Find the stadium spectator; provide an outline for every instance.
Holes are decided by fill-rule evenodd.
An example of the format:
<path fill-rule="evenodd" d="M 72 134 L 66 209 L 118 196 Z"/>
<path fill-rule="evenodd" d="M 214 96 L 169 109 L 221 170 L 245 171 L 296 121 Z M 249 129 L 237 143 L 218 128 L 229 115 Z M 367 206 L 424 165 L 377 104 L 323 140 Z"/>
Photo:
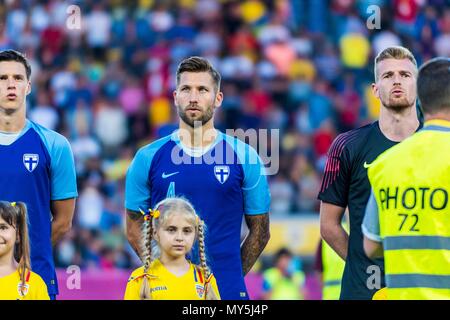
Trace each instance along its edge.
<path fill-rule="evenodd" d="M 273 267 L 266 270 L 263 274 L 263 298 L 266 300 L 304 300 L 304 293 L 305 275 L 298 264 L 299 260 L 286 248 L 281 248 L 275 253 L 274 258 Z"/>

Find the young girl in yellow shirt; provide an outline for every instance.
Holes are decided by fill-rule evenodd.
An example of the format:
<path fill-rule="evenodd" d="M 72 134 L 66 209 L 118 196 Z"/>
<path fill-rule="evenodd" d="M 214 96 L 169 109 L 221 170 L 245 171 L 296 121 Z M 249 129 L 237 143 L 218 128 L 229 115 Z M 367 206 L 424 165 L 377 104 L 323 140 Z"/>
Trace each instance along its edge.
<path fill-rule="evenodd" d="M 0 296 L 0 300 L 49 300 L 46 284 L 38 274 L 31 272 L 30 259 L 29 241 L 27 223 L 27 212 L 25 204 L 21 202 L 16 203 L 14 202 L 0 201 Z"/>
<path fill-rule="evenodd" d="M 142 212 L 144 216 L 143 266 L 134 271 L 128 281 L 124 298 L 126 300 L 219 300 L 220 296 L 215 279 L 206 262 L 204 239 L 205 228 L 204 223 L 196 213 L 193 207 L 187 200 L 180 198 L 167 198 L 156 205 L 155 209 L 147 212 Z M 196 266 L 186 258 L 186 254 L 190 252 L 197 239 L 201 264 Z"/>

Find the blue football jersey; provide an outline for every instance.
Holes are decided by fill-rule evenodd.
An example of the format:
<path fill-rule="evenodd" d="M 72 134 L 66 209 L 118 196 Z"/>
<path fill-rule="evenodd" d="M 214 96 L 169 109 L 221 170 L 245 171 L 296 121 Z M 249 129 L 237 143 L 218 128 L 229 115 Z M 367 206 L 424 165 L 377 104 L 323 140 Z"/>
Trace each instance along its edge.
<path fill-rule="evenodd" d="M 0 199 L 13 202 L 22 201 L 27 205 L 31 261 L 32 270 L 41 276 L 46 283 L 50 295 L 58 294 L 58 289 L 52 251 L 51 234 L 51 217 L 50 204 L 51 200 L 60 200 L 77 197 L 76 178 L 73 155 L 69 143 L 62 135 L 27 120 L 26 125 L 16 140 L 9 144 L 2 144 L 4 134 L 0 138 Z"/>
<path fill-rule="evenodd" d="M 253 148 L 237 139 L 219 132 L 214 143 L 200 155 L 194 155 L 180 143 L 178 130 L 171 135 L 160 139 L 140 149 L 133 160 L 127 172 L 126 184 L 125 207 L 130 210 L 137 211 L 141 208 L 153 208 L 159 201 L 172 196 L 183 196 L 192 203 L 200 217 L 204 220 L 207 227 L 206 246 L 209 264 L 216 277 L 222 299 L 249 299 L 244 280 L 240 251 L 240 234 L 243 215 L 254 215 L 268 213 L 270 206 L 270 194 L 262 162 Z"/>

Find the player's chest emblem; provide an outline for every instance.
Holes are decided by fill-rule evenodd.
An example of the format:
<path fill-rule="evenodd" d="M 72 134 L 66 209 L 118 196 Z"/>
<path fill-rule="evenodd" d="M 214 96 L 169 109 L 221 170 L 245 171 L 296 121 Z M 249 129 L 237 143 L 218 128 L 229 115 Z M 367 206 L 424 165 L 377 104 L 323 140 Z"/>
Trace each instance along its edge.
<path fill-rule="evenodd" d="M 214 173 L 217 180 L 222 184 L 223 184 L 226 182 L 230 175 L 230 167 L 226 165 L 221 165 L 217 166 L 214 166 Z"/>
<path fill-rule="evenodd" d="M 37 166 L 39 162 L 39 155 L 37 154 L 24 154 L 23 157 L 23 163 L 26 169 L 30 172 L 34 171 L 34 170 Z"/>

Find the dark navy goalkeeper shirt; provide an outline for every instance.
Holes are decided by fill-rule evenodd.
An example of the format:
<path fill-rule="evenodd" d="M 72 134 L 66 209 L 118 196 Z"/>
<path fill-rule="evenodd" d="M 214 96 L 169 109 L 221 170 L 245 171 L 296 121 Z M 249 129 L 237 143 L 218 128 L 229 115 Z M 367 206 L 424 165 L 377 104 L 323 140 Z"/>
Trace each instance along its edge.
<path fill-rule="evenodd" d="M 320 192 L 318 197 L 321 201 L 349 209 L 350 223 L 350 229 L 347 259 L 342 280 L 341 299 L 371 299 L 377 288 L 369 289 L 374 283 L 369 277 L 374 276 L 373 266 L 378 266 L 381 276 L 380 281 L 381 287 L 385 287 L 384 276 L 384 264 L 382 259 L 371 260 L 366 256 L 363 247 L 363 236 L 361 228 L 366 206 L 370 195 L 371 189 L 364 163 L 371 164 L 381 153 L 398 143 L 385 138 L 380 129 L 378 121 L 373 123 L 339 135 L 334 141 L 328 153 L 328 158 Z M 369 279 L 369 287 L 367 283 Z"/>

